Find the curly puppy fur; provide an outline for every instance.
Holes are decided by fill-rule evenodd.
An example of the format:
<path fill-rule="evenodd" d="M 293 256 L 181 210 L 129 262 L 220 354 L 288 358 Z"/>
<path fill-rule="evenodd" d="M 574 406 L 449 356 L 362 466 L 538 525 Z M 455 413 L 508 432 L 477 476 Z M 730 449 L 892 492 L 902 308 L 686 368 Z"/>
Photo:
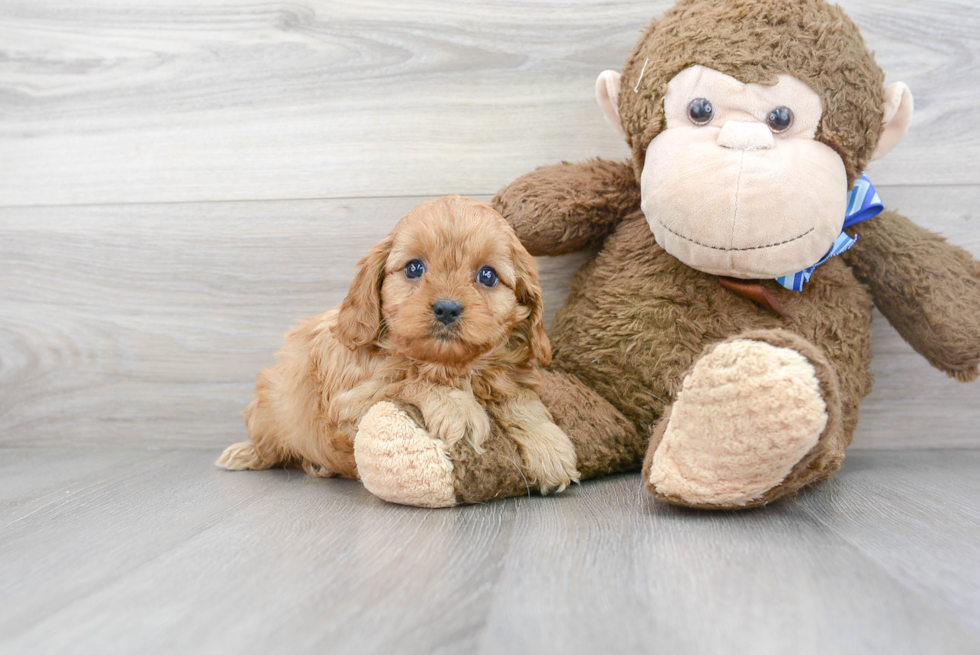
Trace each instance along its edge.
<path fill-rule="evenodd" d="M 255 395 L 245 412 L 250 441 L 229 447 L 216 463 L 227 469 L 262 469 L 277 465 L 300 465 L 311 474 L 358 478 L 353 443 L 361 419 L 376 402 L 390 398 L 418 407 L 424 428 L 448 450 L 464 438 L 479 453 L 494 424 L 501 426 L 520 452 L 523 472 L 543 493 L 578 479 L 573 448 L 566 435 L 556 428 L 534 390 L 542 377 L 537 365 L 551 362 L 550 344 L 544 330 L 541 292 L 535 262 L 500 215 L 483 203 L 454 196 L 421 204 L 402 218 L 391 233 L 359 262 L 349 293 L 339 307 L 303 321 L 287 334 L 276 365 L 259 373 Z M 449 300 L 459 305 L 459 317 L 445 325 L 436 317 L 435 303 Z M 493 286 L 480 283 L 476 272 L 488 266 L 497 274 Z M 425 271 L 413 280 L 405 274 L 408 262 L 421 261 Z M 469 500 L 474 494 L 459 494 Z"/>

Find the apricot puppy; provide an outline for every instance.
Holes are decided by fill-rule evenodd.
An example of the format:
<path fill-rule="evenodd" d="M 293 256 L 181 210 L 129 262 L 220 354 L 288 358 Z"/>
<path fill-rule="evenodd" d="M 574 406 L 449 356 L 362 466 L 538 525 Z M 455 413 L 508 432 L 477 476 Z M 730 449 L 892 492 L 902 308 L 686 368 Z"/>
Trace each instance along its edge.
<path fill-rule="evenodd" d="M 541 378 L 538 366 L 550 363 L 551 351 L 543 323 L 542 300 L 536 265 L 505 220 L 487 205 L 458 195 L 421 203 L 402 218 L 388 235 L 361 260 L 347 296 L 337 308 L 303 321 L 287 334 L 276 365 L 258 373 L 255 396 L 244 413 L 250 440 L 226 448 L 216 465 L 230 470 L 265 469 L 280 465 L 299 465 L 310 475 L 359 478 L 354 456 L 354 442 L 361 419 L 379 401 L 418 409 L 424 428 L 443 452 L 465 437 L 478 452 L 494 420 L 516 444 L 523 460 L 523 471 L 542 493 L 562 489 L 579 478 L 573 445 L 555 424 L 534 391 Z"/>

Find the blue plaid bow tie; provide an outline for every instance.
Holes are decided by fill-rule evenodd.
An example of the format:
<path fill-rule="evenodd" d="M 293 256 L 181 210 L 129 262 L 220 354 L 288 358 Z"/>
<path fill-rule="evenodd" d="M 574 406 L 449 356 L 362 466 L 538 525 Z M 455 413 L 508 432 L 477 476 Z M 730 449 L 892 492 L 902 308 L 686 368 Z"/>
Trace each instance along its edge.
<path fill-rule="evenodd" d="M 884 208 L 878 195 L 866 176 L 862 175 L 854 184 L 848 195 L 847 209 L 842 230 L 827 254 L 811 267 L 797 273 L 776 278 L 777 282 L 785 288 L 796 291 L 802 291 L 803 285 L 808 282 L 815 268 L 829 259 L 842 253 L 851 248 L 857 240 L 857 236 L 853 237 L 846 234 L 843 229 L 872 218 L 882 212 Z"/>

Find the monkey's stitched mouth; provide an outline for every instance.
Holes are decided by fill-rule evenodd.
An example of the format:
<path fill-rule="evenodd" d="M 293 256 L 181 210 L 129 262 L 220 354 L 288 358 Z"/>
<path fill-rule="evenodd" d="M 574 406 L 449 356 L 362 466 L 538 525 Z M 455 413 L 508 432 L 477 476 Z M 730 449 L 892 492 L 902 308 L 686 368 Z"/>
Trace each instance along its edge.
<path fill-rule="evenodd" d="M 705 244 L 677 232 L 666 225 L 658 218 L 656 218 L 657 222 L 666 230 L 675 236 L 689 242 L 702 247 L 725 252 L 737 252 L 759 250 L 781 246 L 798 240 L 803 238 L 814 231 L 816 227 L 813 227 L 801 234 L 791 238 L 776 243 L 742 248 L 727 248 Z"/>

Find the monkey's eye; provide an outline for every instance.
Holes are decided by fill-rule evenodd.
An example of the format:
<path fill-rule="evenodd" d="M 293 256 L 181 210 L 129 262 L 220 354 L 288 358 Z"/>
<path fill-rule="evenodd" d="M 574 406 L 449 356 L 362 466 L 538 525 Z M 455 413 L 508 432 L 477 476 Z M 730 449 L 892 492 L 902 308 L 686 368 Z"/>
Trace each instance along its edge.
<path fill-rule="evenodd" d="M 770 112 L 767 117 L 767 124 L 770 128 L 772 132 L 777 133 L 785 132 L 792 125 L 794 116 L 792 111 L 787 107 L 777 107 Z"/>
<path fill-rule="evenodd" d="M 709 100 L 702 98 L 697 98 L 690 103 L 688 107 L 689 120 L 696 125 L 701 126 L 708 124 L 713 118 L 713 107 Z"/>
<path fill-rule="evenodd" d="M 477 273 L 477 281 L 482 285 L 488 288 L 492 288 L 496 286 L 498 282 L 498 276 L 495 270 L 488 266 L 482 266 Z"/>
<path fill-rule="evenodd" d="M 420 260 L 416 259 L 411 261 L 406 265 L 404 270 L 406 278 L 413 280 L 420 278 L 425 271 L 425 264 Z"/>

